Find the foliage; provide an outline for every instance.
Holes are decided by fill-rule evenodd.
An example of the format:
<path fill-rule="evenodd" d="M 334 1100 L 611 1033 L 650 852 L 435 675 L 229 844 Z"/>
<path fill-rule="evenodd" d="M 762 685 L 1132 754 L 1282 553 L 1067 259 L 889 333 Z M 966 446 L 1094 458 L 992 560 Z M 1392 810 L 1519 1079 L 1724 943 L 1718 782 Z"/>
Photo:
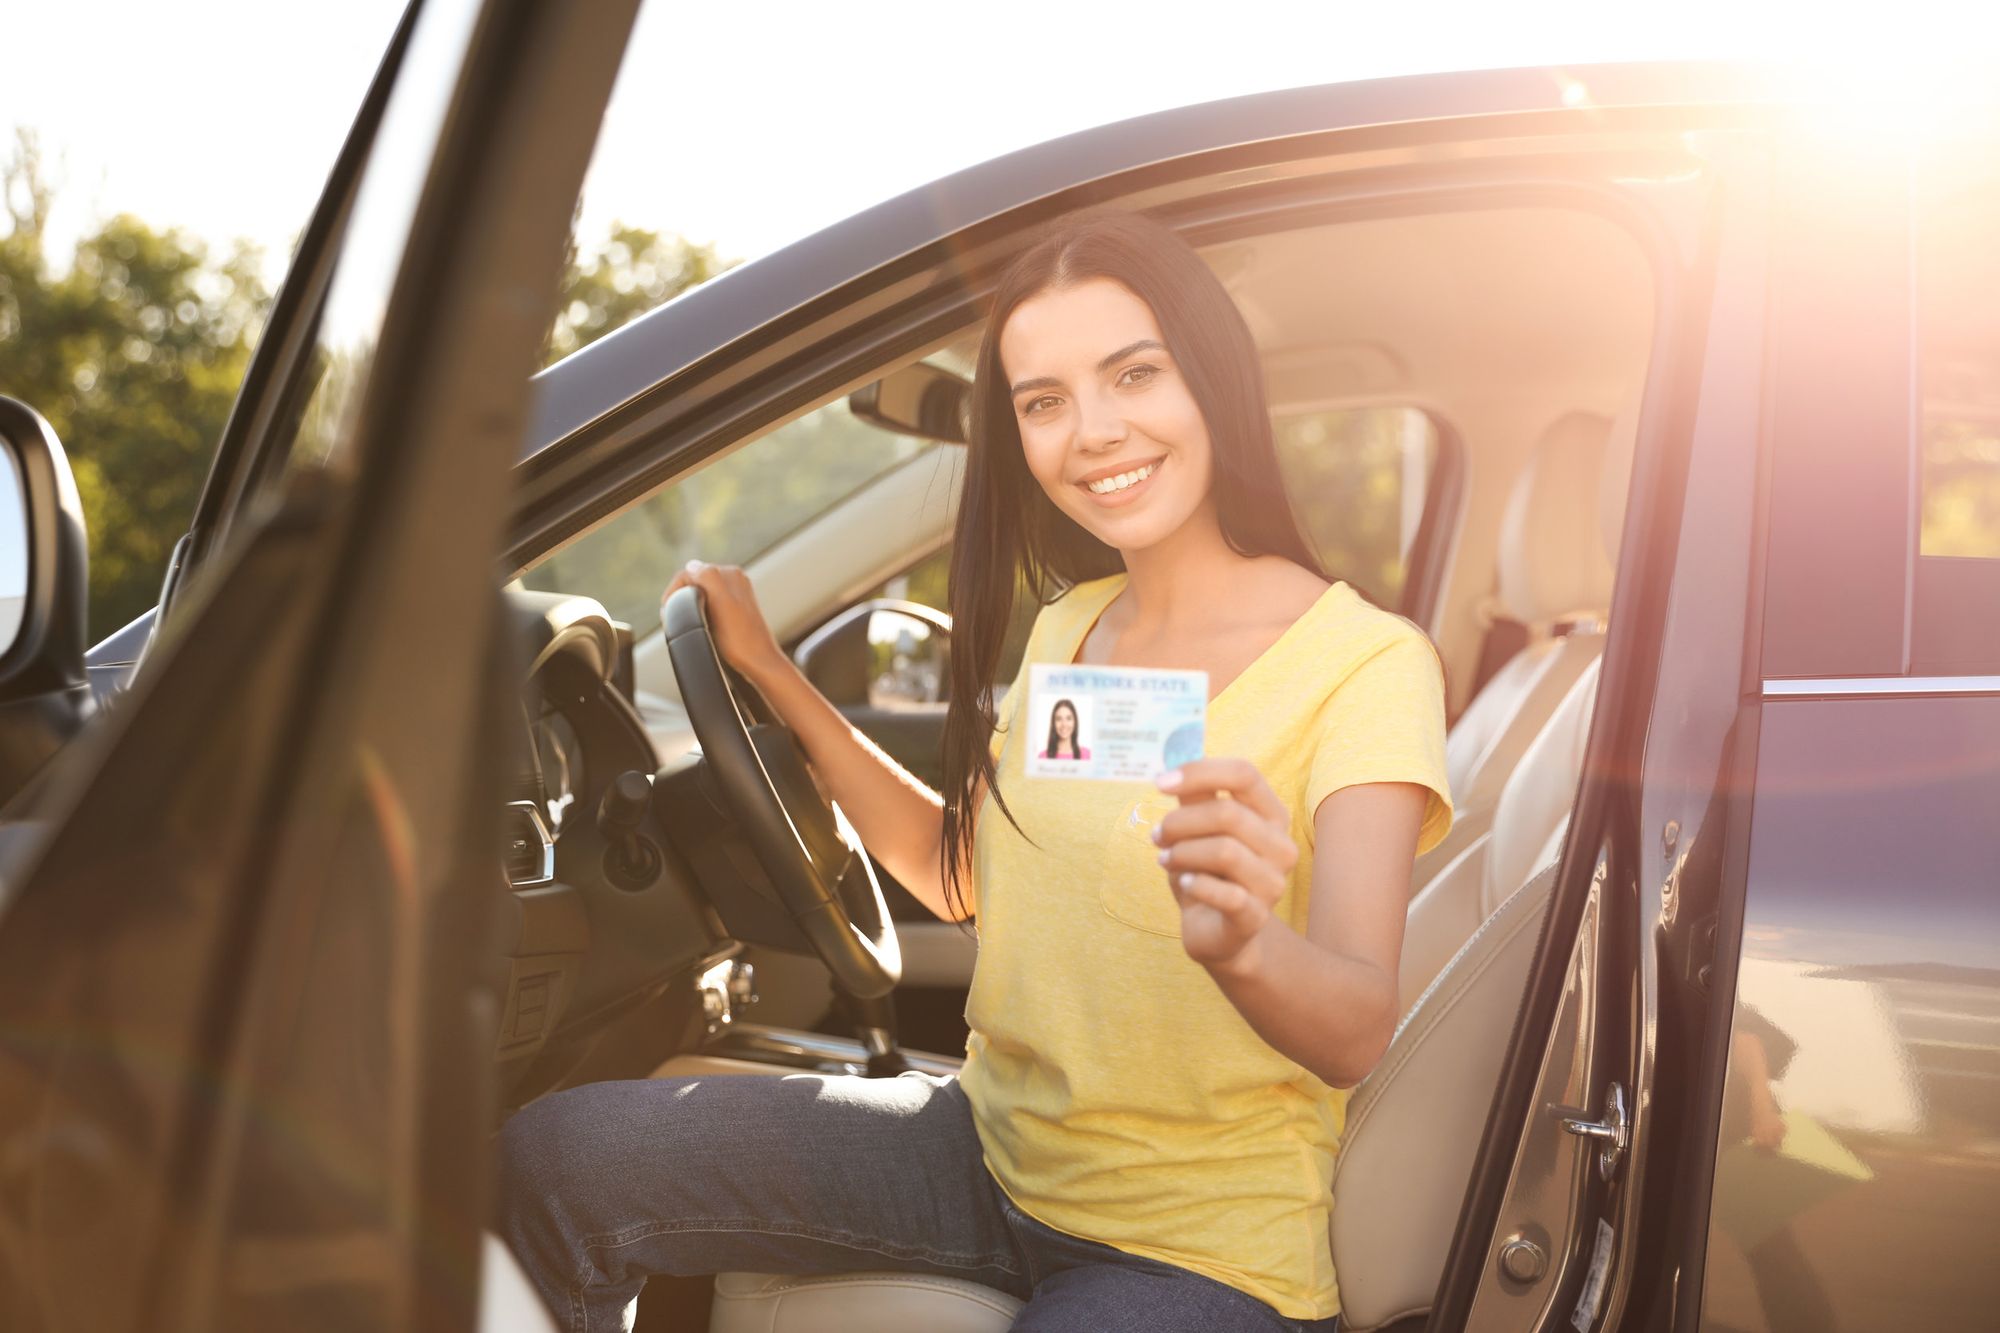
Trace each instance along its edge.
<path fill-rule="evenodd" d="M 157 231 L 130 215 L 115 216 L 80 242 L 68 273 L 52 272 L 43 241 L 52 198 L 34 138 L 22 132 L 0 175 L 11 229 L 0 244 L 0 391 L 29 403 L 48 418 L 71 459 L 90 535 L 90 635 L 98 639 L 152 605 L 172 547 L 185 528 L 250 354 L 269 295 L 259 276 L 260 253 L 242 242 L 217 259 L 202 242 L 176 230 Z"/>
<path fill-rule="evenodd" d="M 1425 474 L 1435 462 L 1435 436 L 1426 418 L 1406 408 L 1361 408 L 1284 417 L 1273 421 L 1281 471 L 1301 525 L 1330 578 L 1345 581 L 1381 607 L 1397 608 L 1403 590 L 1405 523 L 1413 529 L 1416 515 L 1404 511 L 1422 501 L 1421 493 L 1405 496 L 1407 451 L 1413 442 L 1407 432 L 1418 427 L 1426 452 Z"/>
<path fill-rule="evenodd" d="M 45 241 L 53 193 L 33 134 L 19 130 L 11 155 L 0 167 L 0 191 L 11 227 L 0 238 L 0 391 L 31 404 L 51 421 L 76 474 L 90 538 L 89 637 L 100 639 L 152 606 L 173 547 L 186 528 L 269 305 L 258 249 L 239 241 L 219 256 L 194 237 L 119 214 L 81 241 L 67 272 L 54 269 Z M 729 266 L 712 246 L 619 224 L 604 242 L 580 256 L 573 244 L 560 285 L 546 356 L 554 361 Z"/>
<path fill-rule="evenodd" d="M 691 557 L 722 564 L 745 564 L 828 508 L 893 468 L 927 453 L 938 455 L 935 444 L 891 433 L 853 416 L 840 397 L 679 478 L 553 554 L 523 576 L 523 585 L 532 589 L 578 593 L 602 601 L 614 616 L 643 629 L 656 621 L 660 593 L 676 571 Z M 949 492 L 952 460 L 939 455 L 935 491 L 940 506 Z"/>
<path fill-rule="evenodd" d="M 1922 502 L 1920 550 L 1925 557 L 2000 558 L 2000 426 L 1991 417 L 1953 416 L 1948 410 L 1926 410 L 1922 438 Z"/>
<path fill-rule="evenodd" d="M 556 313 L 544 361 L 552 363 L 688 289 L 702 283 L 734 264 L 721 258 L 712 245 L 693 243 L 683 238 L 616 223 L 608 239 L 584 258 L 572 242 L 559 288 Z"/>

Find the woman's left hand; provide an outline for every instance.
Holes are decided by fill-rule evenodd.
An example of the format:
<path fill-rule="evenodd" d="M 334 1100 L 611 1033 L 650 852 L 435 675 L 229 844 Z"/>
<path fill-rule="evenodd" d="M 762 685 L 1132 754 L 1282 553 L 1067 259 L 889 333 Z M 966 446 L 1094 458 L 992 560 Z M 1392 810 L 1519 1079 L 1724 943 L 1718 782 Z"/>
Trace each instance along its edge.
<path fill-rule="evenodd" d="M 1208 967 L 1241 967 L 1254 960 L 1256 943 L 1298 862 L 1300 852 L 1290 833 L 1290 814 L 1256 766 L 1244 759 L 1206 758 L 1188 763 L 1162 776 L 1156 785 L 1179 796 L 1180 806 L 1166 815 L 1154 831 L 1171 888 L 1181 908 L 1183 947 L 1190 957 Z"/>

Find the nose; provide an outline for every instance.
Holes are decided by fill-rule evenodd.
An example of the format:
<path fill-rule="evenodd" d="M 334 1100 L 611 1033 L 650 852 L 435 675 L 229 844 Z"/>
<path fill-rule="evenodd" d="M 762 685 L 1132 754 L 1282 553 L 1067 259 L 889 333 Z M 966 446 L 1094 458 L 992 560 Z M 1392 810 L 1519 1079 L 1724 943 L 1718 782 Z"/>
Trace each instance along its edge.
<path fill-rule="evenodd" d="M 1127 424 L 1117 401 L 1109 395 L 1098 391 L 1085 391 L 1076 398 L 1077 424 L 1076 442 L 1079 448 L 1092 454 L 1107 452 L 1124 443 L 1127 435 Z"/>

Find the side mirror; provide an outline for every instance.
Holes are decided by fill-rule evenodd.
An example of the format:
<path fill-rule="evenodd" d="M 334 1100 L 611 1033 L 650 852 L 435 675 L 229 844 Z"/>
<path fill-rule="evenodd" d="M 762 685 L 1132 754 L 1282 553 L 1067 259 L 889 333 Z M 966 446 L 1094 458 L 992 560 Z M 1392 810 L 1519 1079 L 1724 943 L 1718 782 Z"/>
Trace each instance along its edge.
<path fill-rule="evenodd" d="M 93 712 L 93 698 L 85 668 L 88 548 L 82 507 L 67 458 L 48 421 L 24 403 L 0 395 L 0 563 L 0 801 L 12 796 Z"/>
<path fill-rule="evenodd" d="M 878 598 L 855 606 L 834 617 L 799 644 L 794 659 L 810 682 L 835 705 L 889 710 L 927 708 L 949 702 L 949 616 L 919 603 Z"/>
<path fill-rule="evenodd" d="M 970 436 L 971 383 L 952 372 L 924 362 L 915 362 L 900 368 L 849 394 L 849 411 L 856 417 L 897 434 L 965 445 Z"/>

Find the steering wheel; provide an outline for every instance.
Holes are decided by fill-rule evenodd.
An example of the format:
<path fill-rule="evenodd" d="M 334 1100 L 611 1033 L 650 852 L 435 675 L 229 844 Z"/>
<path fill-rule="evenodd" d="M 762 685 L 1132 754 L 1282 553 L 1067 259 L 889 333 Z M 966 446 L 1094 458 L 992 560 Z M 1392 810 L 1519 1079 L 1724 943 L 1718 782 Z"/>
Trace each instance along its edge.
<path fill-rule="evenodd" d="M 670 659 L 688 716 L 717 789 L 744 832 L 790 916 L 840 988 L 862 1001 L 886 995 L 900 981 L 900 953 L 893 923 L 867 853 L 839 806 L 821 794 L 794 734 L 764 711 L 746 718 L 745 704 L 763 705 L 752 686 L 721 659 L 708 624 L 701 588 L 686 584 L 669 596 L 661 613 Z"/>

